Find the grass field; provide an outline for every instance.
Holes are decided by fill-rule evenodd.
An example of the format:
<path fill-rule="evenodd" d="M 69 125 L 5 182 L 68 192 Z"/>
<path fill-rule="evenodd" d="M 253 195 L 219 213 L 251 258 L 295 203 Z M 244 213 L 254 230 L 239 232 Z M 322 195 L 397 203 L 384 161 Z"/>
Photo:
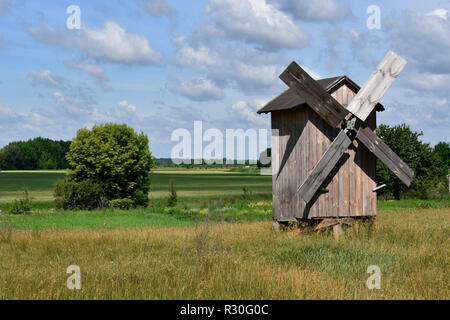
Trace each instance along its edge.
<path fill-rule="evenodd" d="M 152 171 L 151 178 L 152 190 L 150 193 L 150 198 L 158 198 L 167 196 L 171 180 L 173 181 L 176 189 L 179 196 L 183 197 L 196 196 L 212 196 L 220 194 L 241 194 L 244 184 L 255 193 L 267 193 L 271 192 L 271 176 L 262 176 L 252 173 L 238 172 L 234 172 L 224 169 L 195 170 L 191 169 L 174 169 L 170 170 L 166 169 L 157 170 Z M 52 201 L 54 184 L 58 180 L 64 178 L 66 172 L 59 170 L 53 171 L 4 171 L 0 173 L 0 203 L 9 202 L 21 196 L 23 188 L 27 187 L 32 197 L 39 201 Z"/>
<path fill-rule="evenodd" d="M 1 231 L 0 240 L 0 299 L 258 299 L 450 299 L 448 259 L 449 239 L 448 225 L 449 213 L 447 209 L 402 210 L 394 213 L 381 213 L 373 231 L 355 228 L 347 232 L 346 237 L 336 241 L 330 233 L 302 233 L 298 230 L 272 234 L 269 221 L 230 224 L 226 223 L 204 224 L 188 227 L 142 228 L 104 228 L 96 230 L 25 230 Z M 66 288 L 66 267 L 74 264 L 81 268 L 83 289 L 71 291 Z M 365 285 L 368 265 L 378 265 L 381 270 L 381 290 L 368 290 Z"/>
<path fill-rule="evenodd" d="M 271 228 L 272 209 L 270 177 L 246 173 L 222 171 L 159 170 L 152 174 L 153 193 L 149 208 L 127 210 L 72 211 L 56 212 L 51 201 L 53 181 L 63 177 L 64 172 L 0 172 L 0 207 L 6 211 L 11 200 L 20 197 L 20 191 L 25 185 L 35 199 L 34 213 L 28 215 L 0 215 L 0 299 L 281 299 L 450 299 L 449 254 L 450 199 L 425 200 L 379 201 L 379 213 L 373 229 L 358 225 L 347 230 L 344 237 L 337 240 L 330 231 L 311 233 L 296 229 L 272 233 Z M 82 290 L 72 290 L 66 288 L 67 267 L 74 264 L 80 266 L 82 275 Z M 378 265 L 381 270 L 381 290 L 370 290 L 365 286 L 368 265 Z M 174 182 L 180 197 L 175 208 L 167 208 L 166 201 L 170 179 Z M 253 194 L 244 198 L 241 190 L 245 184 Z"/>

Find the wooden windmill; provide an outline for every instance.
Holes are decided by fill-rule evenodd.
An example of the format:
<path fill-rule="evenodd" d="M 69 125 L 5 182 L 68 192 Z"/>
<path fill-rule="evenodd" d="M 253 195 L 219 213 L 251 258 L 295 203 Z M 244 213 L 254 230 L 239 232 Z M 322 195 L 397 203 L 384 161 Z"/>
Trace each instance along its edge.
<path fill-rule="evenodd" d="M 278 129 L 278 141 L 276 151 L 272 145 L 272 166 L 276 165 L 279 169 L 273 176 L 273 201 L 274 221 L 279 222 L 331 218 L 335 219 L 354 217 L 376 216 L 376 193 L 375 174 L 376 158 L 380 159 L 396 176 L 409 186 L 414 172 L 374 133 L 376 126 L 376 111 L 381 111 L 385 108 L 378 102 L 406 64 L 406 61 L 393 52 L 389 51 L 362 88 L 345 76 L 314 81 L 297 63 L 292 62 L 279 77 L 289 86 L 287 90 L 261 108 L 258 113 L 271 113 L 272 129 Z"/>

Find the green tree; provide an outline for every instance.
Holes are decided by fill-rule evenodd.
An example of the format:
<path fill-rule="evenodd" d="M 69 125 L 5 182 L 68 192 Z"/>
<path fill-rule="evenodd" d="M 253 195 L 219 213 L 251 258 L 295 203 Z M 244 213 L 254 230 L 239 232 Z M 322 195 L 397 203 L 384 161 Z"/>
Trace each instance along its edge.
<path fill-rule="evenodd" d="M 95 126 L 91 130 L 85 129 L 79 129 L 70 146 L 70 150 L 66 157 L 70 166 L 66 177 L 69 181 L 78 182 L 89 180 L 96 181 L 104 185 L 107 200 L 130 199 L 134 206 L 143 206 L 147 205 L 150 186 L 149 175 L 151 169 L 154 165 L 154 160 L 149 149 L 149 142 L 147 136 L 142 133 L 138 134 L 130 127 L 125 124 L 116 124 L 108 123 L 103 125 Z"/>
<path fill-rule="evenodd" d="M 68 165 L 65 157 L 69 149 L 70 141 L 54 141 L 50 139 L 38 137 L 39 138 L 30 139 L 26 141 L 19 141 L 11 142 L 0 150 L 0 169 L 18 170 L 51 169 L 66 169 Z"/>
<path fill-rule="evenodd" d="M 447 142 L 440 142 L 436 144 L 434 148 L 434 152 L 438 155 L 441 161 L 440 162 L 440 166 L 446 170 L 448 172 L 450 168 L 450 144 Z"/>
<path fill-rule="evenodd" d="M 271 166 L 271 148 L 267 148 L 265 151 L 261 152 L 258 160 L 257 163 L 258 168 L 269 167 Z"/>
<path fill-rule="evenodd" d="M 406 196 L 423 198 L 431 196 L 438 191 L 438 189 L 444 187 L 446 179 L 446 172 L 440 165 L 440 157 L 435 153 L 430 145 L 419 140 L 419 137 L 424 134 L 421 132 L 414 132 L 405 124 L 395 126 L 391 127 L 386 125 L 380 125 L 377 129 L 377 135 L 415 172 L 409 188 L 398 179 L 381 161 L 377 160 L 377 183 L 381 184 L 385 183 L 388 186 L 382 190 L 381 194 L 399 199 Z"/>

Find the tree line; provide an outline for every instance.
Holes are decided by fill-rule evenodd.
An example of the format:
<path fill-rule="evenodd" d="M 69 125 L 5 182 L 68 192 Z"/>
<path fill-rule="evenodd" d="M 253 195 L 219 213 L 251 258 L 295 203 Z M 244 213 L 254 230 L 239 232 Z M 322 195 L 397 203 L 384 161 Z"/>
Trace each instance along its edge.
<path fill-rule="evenodd" d="M 439 142 L 433 147 L 419 139 L 424 133 L 412 131 L 409 126 L 402 124 L 396 126 L 380 125 L 377 129 L 377 135 L 404 161 L 413 169 L 414 175 L 410 188 L 406 187 L 384 164 L 377 160 L 377 168 L 376 181 L 378 185 L 384 184 L 388 185 L 378 193 L 381 197 L 390 198 L 418 197 L 422 198 L 448 195 L 448 175 L 450 167 L 450 144 L 446 142 Z M 66 156 L 70 149 L 71 141 L 56 141 L 45 138 L 40 137 L 26 141 L 11 142 L 0 150 L 0 169 L 9 170 L 31 170 L 64 169 L 69 167 Z M 267 159 L 259 159 L 258 167 L 269 166 Z M 267 153 L 261 153 L 266 158 L 271 156 L 270 148 Z M 166 166 L 169 161 L 163 161 Z"/>
<path fill-rule="evenodd" d="M 56 141 L 46 138 L 38 137 L 24 141 L 18 141 L 12 142 L 0 149 L 0 169 L 7 170 L 37 170 L 60 169 L 64 169 L 68 168 L 68 163 L 66 159 L 66 155 L 70 148 L 71 141 L 64 141 L 62 140 Z"/>

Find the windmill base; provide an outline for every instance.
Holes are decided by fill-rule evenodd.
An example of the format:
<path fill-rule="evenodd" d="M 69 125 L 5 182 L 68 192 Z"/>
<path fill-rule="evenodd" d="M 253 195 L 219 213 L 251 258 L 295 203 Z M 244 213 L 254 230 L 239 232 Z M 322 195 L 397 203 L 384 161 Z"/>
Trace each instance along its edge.
<path fill-rule="evenodd" d="M 375 221 L 376 216 L 360 216 L 362 217 L 342 218 L 328 218 L 306 219 L 296 219 L 280 221 L 275 219 L 272 225 L 272 230 L 274 231 L 291 229 L 289 227 L 293 228 L 300 229 L 307 231 L 313 231 L 317 232 L 329 228 L 333 227 L 333 232 L 336 237 L 339 237 L 344 234 L 344 230 L 343 226 L 350 226 L 356 223 L 362 223 L 367 226 L 371 228 Z"/>

